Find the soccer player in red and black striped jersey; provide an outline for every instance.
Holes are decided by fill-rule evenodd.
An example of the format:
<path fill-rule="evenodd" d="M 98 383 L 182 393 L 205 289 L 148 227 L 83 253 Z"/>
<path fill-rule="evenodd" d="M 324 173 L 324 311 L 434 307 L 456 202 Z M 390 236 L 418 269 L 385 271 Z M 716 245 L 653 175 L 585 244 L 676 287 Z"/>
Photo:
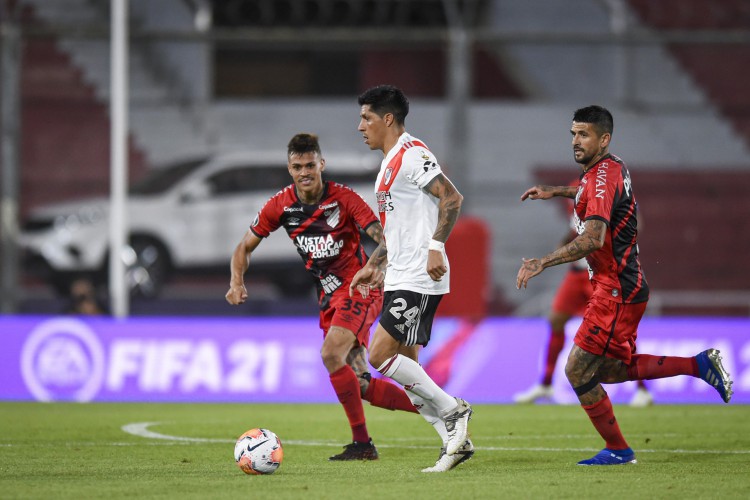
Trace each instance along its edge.
<path fill-rule="evenodd" d="M 375 460 L 379 456 L 367 430 L 362 400 L 367 400 L 373 405 L 393 410 L 397 409 L 418 413 L 402 388 L 386 381 L 370 378 L 365 355 L 371 326 L 381 311 L 383 300 L 381 290 L 374 290 L 366 297 L 349 297 L 349 285 L 352 278 L 367 260 L 360 234 L 360 227 L 377 243 L 381 242 L 383 231 L 381 223 L 361 196 L 347 186 L 330 181 L 324 182 L 322 176 L 325 166 L 317 136 L 310 134 L 296 134 L 288 144 L 288 170 L 294 182 L 273 196 L 262 208 L 232 256 L 230 288 L 226 295 L 227 301 L 235 306 L 248 299 L 243 277 L 248 268 L 252 253 L 271 232 L 283 227 L 297 248 L 306 268 L 315 278 L 319 293 L 320 323 L 324 338 L 321 355 L 332 385 L 346 413 L 352 430 L 353 442 L 345 447 L 342 453 L 332 456 L 329 460 Z"/>
<path fill-rule="evenodd" d="M 689 358 L 635 354 L 637 328 L 648 302 L 649 288 L 638 258 L 636 203 L 629 171 L 623 161 L 608 152 L 613 130 L 613 118 L 609 111 L 599 106 L 589 106 L 575 111 L 571 130 L 574 159 L 582 168 L 579 186 L 533 186 L 522 195 L 520 199 L 548 199 L 558 195 L 575 199 L 574 221 L 578 236 L 569 243 L 539 259 L 524 259 L 517 276 L 517 288 L 526 288 L 529 280 L 551 266 L 586 258 L 593 287 L 593 292 L 567 361 L 565 372 L 591 422 L 604 440 L 607 446 L 592 458 L 580 461 L 578 465 L 615 465 L 636 463 L 635 454 L 626 441 L 614 416 L 612 405 L 601 383 L 619 383 L 630 380 L 656 379 L 681 375 L 688 375 L 701 378 L 714 387 L 727 404 L 732 396 L 731 379 L 722 365 L 719 350 L 709 349 Z"/>
<path fill-rule="evenodd" d="M 558 358 L 565 345 L 565 325 L 574 316 L 583 316 L 593 291 L 585 259 L 580 259 L 569 264 L 568 269 L 561 282 L 554 297 L 548 319 L 550 327 L 550 332 L 545 355 L 545 364 L 540 383 L 533 386 L 527 390 L 514 396 L 514 402 L 519 403 L 532 403 L 541 399 L 553 399 L 553 377 Z M 653 398 L 643 380 L 638 380 L 636 390 L 630 402 L 632 407 L 643 407 L 653 404 Z M 566 199 L 567 215 L 570 221 L 570 227 L 565 239 L 560 244 L 564 245 L 577 237 L 576 222 L 573 200 Z M 576 187 L 580 184 L 577 179 L 569 185 Z M 640 217 L 638 220 L 640 228 Z"/>

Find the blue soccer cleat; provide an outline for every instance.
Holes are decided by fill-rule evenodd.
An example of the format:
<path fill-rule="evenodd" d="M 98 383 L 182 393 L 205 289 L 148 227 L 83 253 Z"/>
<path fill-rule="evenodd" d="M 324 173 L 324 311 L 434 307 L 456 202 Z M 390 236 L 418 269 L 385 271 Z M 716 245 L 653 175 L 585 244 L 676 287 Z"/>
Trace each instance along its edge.
<path fill-rule="evenodd" d="M 729 403 L 733 394 L 732 383 L 729 373 L 725 370 L 722 364 L 722 359 L 718 350 L 712 348 L 700 353 L 696 356 L 700 378 L 716 389 L 725 403 Z"/>
<path fill-rule="evenodd" d="M 589 459 L 580 461 L 577 465 L 589 466 L 608 465 L 618 465 L 633 464 L 637 463 L 634 451 L 630 448 L 622 450 L 613 450 L 605 448 L 593 457 Z"/>

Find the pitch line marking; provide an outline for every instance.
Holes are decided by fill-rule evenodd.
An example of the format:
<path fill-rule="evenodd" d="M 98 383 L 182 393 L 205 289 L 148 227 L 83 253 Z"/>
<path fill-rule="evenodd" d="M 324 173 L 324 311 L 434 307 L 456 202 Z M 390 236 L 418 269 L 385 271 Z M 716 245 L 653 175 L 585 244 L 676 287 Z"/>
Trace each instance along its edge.
<path fill-rule="evenodd" d="M 227 439 L 196 438 L 190 437 L 175 436 L 163 434 L 149 430 L 149 427 L 162 424 L 165 422 L 135 422 L 137 423 L 126 424 L 120 428 L 125 432 L 134 435 L 146 438 L 191 442 L 227 442 Z"/>
<path fill-rule="evenodd" d="M 235 440 L 218 438 L 198 438 L 163 434 L 150 430 L 149 427 L 166 423 L 164 422 L 138 422 L 125 425 L 121 427 L 124 432 L 144 438 L 183 442 L 210 443 L 231 443 Z M 485 451 L 526 451 L 549 452 L 586 452 L 599 451 L 599 448 L 563 448 L 541 447 L 508 447 L 486 446 L 476 446 L 475 449 Z M 750 450 L 696 450 L 674 449 L 637 449 L 637 453 L 665 453 L 688 454 L 750 454 Z M 304 446 L 339 446 L 339 443 L 315 441 L 283 440 L 285 444 Z M 436 446 L 416 445 L 400 445 L 378 444 L 378 447 L 387 448 L 426 449 L 434 449 Z"/>

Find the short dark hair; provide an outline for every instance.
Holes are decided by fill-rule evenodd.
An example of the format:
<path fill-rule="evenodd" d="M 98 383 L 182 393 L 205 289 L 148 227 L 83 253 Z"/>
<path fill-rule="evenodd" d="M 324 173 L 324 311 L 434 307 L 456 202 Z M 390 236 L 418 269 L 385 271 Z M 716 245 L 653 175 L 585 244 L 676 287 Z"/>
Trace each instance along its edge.
<path fill-rule="evenodd" d="M 300 133 L 291 138 L 288 144 L 288 157 L 295 155 L 302 155 L 309 152 L 314 152 L 321 156 L 322 156 L 317 134 Z"/>
<path fill-rule="evenodd" d="M 613 118 L 611 113 L 604 107 L 596 105 L 592 105 L 576 110 L 573 117 L 574 122 L 593 124 L 600 136 L 606 133 L 613 134 Z"/>
<path fill-rule="evenodd" d="M 397 124 L 403 125 L 408 114 L 409 110 L 409 101 L 401 89 L 391 85 L 381 85 L 371 88 L 362 93 L 358 99 L 359 106 L 369 105 L 371 110 L 378 115 L 382 117 L 387 113 L 392 113 Z"/>

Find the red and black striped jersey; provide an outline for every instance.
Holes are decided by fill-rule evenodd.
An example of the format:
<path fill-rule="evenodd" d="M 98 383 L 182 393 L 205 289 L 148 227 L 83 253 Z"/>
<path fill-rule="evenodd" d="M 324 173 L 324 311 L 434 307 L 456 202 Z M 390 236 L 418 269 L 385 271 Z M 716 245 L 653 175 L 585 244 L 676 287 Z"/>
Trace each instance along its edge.
<path fill-rule="evenodd" d="M 581 175 L 579 188 L 576 195 L 574 218 L 578 234 L 583 233 L 585 221 L 595 219 L 601 220 L 607 224 L 608 229 L 604 246 L 586 257 L 595 295 L 622 303 L 636 303 L 648 301 L 649 295 L 649 288 L 638 257 L 637 230 L 637 206 L 631 183 L 630 173 L 622 160 L 613 155 L 607 155 Z"/>
<path fill-rule="evenodd" d="M 378 220 L 373 211 L 360 195 L 347 186 L 327 180 L 324 187 L 324 193 L 319 203 L 312 205 L 303 204 L 299 199 L 294 184 L 289 185 L 268 200 L 261 209 L 250 228 L 255 235 L 262 238 L 269 236 L 271 232 L 283 226 L 305 264 L 306 269 L 319 281 L 321 291 L 328 294 L 349 283 L 356 272 L 366 263 L 367 257 L 361 241 L 359 229 L 365 229 Z"/>

